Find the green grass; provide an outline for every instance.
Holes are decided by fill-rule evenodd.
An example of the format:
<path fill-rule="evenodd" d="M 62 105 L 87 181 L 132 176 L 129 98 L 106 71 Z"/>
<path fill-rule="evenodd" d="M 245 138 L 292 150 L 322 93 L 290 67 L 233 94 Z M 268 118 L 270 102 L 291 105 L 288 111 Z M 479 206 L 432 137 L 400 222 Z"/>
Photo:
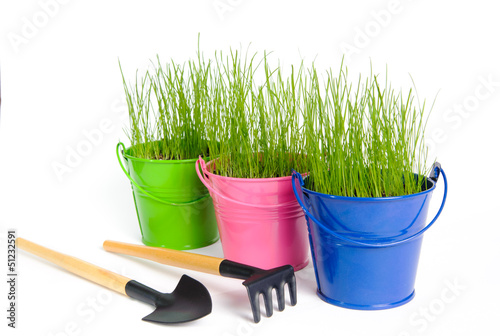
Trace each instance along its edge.
<path fill-rule="evenodd" d="M 292 68 L 290 77 L 284 78 L 280 67 L 271 67 L 267 53 L 257 61 L 257 55 L 232 51 L 228 57 L 220 53 L 216 54 L 215 69 L 212 79 L 212 96 L 208 124 L 210 131 L 209 137 L 212 141 L 210 151 L 218 154 L 215 173 L 223 176 L 245 178 L 268 178 L 290 176 L 292 168 L 302 171 L 306 169 L 304 155 L 304 135 L 300 128 L 302 92 L 300 88 L 303 84 L 303 66 L 296 70 Z"/>
<path fill-rule="evenodd" d="M 304 112 L 308 160 L 311 175 L 307 180 L 307 188 L 319 192 L 333 195 L 355 197 L 384 197 L 408 195 L 422 191 L 426 170 L 427 153 L 423 138 L 427 119 L 425 111 L 425 103 L 421 106 L 415 101 L 416 97 L 412 89 L 406 94 L 392 88 L 388 82 L 380 83 L 379 76 L 371 75 L 364 81 L 360 78 L 353 84 L 348 79 L 347 70 L 341 69 L 336 77 L 330 70 L 324 84 L 320 84 L 316 70 L 313 68 L 310 73 L 311 83 L 307 89 L 310 93 Z"/>
<path fill-rule="evenodd" d="M 175 159 L 192 159 L 202 155 L 216 160 L 215 173 L 223 176 L 245 178 L 268 178 L 290 176 L 292 168 L 302 173 L 310 172 L 306 187 L 318 192 L 335 195 L 358 197 L 382 197 L 407 195 L 421 191 L 426 168 L 427 155 L 423 137 L 427 120 L 425 101 L 421 106 L 413 89 L 406 93 L 393 89 L 387 79 L 381 82 L 380 77 L 372 74 L 365 79 L 349 80 L 347 70 L 342 64 L 338 73 L 329 70 L 322 81 L 314 66 L 305 68 L 302 62 L 298 67 L 291 66 L 286 76 L 281 65 L 272 66 L 268 54 L 259 55 L 240 51 L 232 51 L 227 55 L 217 51 L 212 60 L 206 61 L 198 49 L 197 58 L 181 65 L 174 62 L 163 64 L 157 59 L 150 70 L 142 78 L 136 74 L 135 83 L 127 85 L 122 71 L 122 77 L 129 110 L 130 126 L 127 132 L 131 145 L 131 155 L 141 158 L 164 160 Z"/>
<path fill-rule="evenodd" d="M 152 69 L 141 78 L 136 74 L 135 83 L 127 84 L 122 71 L 122 76 L 129 113 L 130 126 L 126 131 L 131 144 L 131 155 L 140 158 L 162 160 L 179 160 L 196 158 L 200 155 L 208 157 L 208 140 L 205 134 L 204 110 L 210 93 L 207 85 L 211 64 L 204 61 L 200 54 L 197 61 L 191 60 L 183 65 L 172 62 L 163 65 L 158 58 Z"/>

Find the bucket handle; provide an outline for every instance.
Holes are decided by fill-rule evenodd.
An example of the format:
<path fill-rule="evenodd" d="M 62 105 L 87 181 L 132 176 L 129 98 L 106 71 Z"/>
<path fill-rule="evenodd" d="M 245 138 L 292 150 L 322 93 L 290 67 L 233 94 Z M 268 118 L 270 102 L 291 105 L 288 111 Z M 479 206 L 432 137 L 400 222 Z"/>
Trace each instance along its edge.
<path fill-rule="evenodd" d="M 116 149 L 117 157 L 120 165 L 123 171 L 132 184 L 139 190 L 146 195 L 151 198 L 159 202 L 167 205 L 178 206 L 191 205 L 200 201 L 210 196 L 211 195 L 207 194 L 199 198 L 192 201 L 180 203 L 175 203 L 166 201 L 159 198 L 149 193 L 136 183 L 125 168 L 122 162 L 122 158 L 124 151 L 125 147 L 123 143 L 119 142 Z M 120 147 L 123 149 L 120 151 Z"/>
<path fill-rule="evenodd" d="M 296 199 L 306 215 L 324 230 L 333 236 L 341 240 L 358 245 L 370 247 L 388 247 L 398 245 L 412 240 L 420 236 L 432 226 L 440 215 L 446 202 L 448 186 L 446 174 L 442 169 L 440 164 L 437 161 L 432 168 L 429 178 L 436 183 L 440 173 L 443 175 L 444 183 L 444 191 L 442 203 L 435 217 L 423 229 L 407 238 L 395 242 L 385 243 L 379 243 L 375 244 L 357 241 L 346 237 L 333 231 L 319 221 L 306 209 L 299 196 L 295 185 L 296 179 L 298 179 L 301 187 L 305 184 L 301 175 L 294 170 L 292 173 L 292 186 Z"/>
<path fill-rule="evenodd" d="M 216 195 L 227 201 L 244 206 L 250 207 L 265 208 L 276 208 L 278 205 L 273 204 L 273 205 L 254 204 L 248 203 L 243 202 L 235 200 L 223 195 L 217 191 L 205 180 L 205 176 L 207 172 L 206 164 L 204 160 L 200 156 L 196 163 L 196 171 L 201 181 L 207 189 Z M 289 202 L 281 204 L 279 206 L 295 205 L 295 201 L 291 201 L 293 202 Z M 202 166 L 201 167 L 203 175 L 199 170 L 198 166 Z"/>

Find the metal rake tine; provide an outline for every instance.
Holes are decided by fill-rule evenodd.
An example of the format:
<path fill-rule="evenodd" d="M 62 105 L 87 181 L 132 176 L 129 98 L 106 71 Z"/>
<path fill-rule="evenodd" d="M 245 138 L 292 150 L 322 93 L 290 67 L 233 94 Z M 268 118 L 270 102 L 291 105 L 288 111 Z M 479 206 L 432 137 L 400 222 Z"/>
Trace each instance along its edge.
<path fill-rule="evenodd" d="M 273 311 L 272 292 L 272 288 L 273 287 L 269 288 L 264 292 L 263 293 L 265 307 L 266 311 L 266 315 L 267 317 L 271 317 L 273 315 Z"/>
<path fill-rule="evenodd" d="M 288 283 L 290 297 L 291 303 L 292 306 L 296 305 L 297 301 L 297 297 L 296 280 L 294 275 L 287 283 Z"/>
<path fill-rule="evenodd" d="M 259 293 L 252 293 L 248 287 L 248 294 L 251 306 L 254 322 L 257 323 L 259 322 L 261 317 L 260 314 L 260 310 Z"/>
<path fill-rule="evenodd" d="M 285 297 L 284 288 L 285 284 L 283 282 L 283 284 L 277 287 L 276 289 L 278 304 L 278 309 L 279 311 L 283 311 L 285 308 Z"/>

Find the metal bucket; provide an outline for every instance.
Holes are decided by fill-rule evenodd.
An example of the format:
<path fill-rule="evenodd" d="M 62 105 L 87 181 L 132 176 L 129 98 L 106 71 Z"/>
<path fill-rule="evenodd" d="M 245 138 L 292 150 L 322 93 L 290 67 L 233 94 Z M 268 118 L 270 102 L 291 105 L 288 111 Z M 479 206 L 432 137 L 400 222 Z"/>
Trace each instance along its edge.
<path fill-rule="evenodd" d="M 195 166 L 197 159 L 181 160 L 152 160 L 136 158 L 130 155 L 130 148 L 126 149 L 120 142 L 117 146 L 117 155 L 121 167 L 131 183 L 143 243 L 148 246 L 163 247 L 180 250 L 200 248 L 215 243 L 219 239 L 212 200 L 207 190 L 199 180 L 195 172 Z"/>
<path fill-rule="evenodd" d="M 343 307 L 364 310 L 373 310 L 397 307 L 410 301 L 414 296 L 414 286 L 423 235 L 435 222 L 441 213 L 447 197 L 447 179 L 439 164 L 435 164 L 422 192 L 406 196 L 371 198 L 343 197 L 318 193 L 303 187 L 304 183 L 301 175 L 295 172 L 292 176 L 292 185 L 295 196 L 306 216 L 309 232 L 310 244 L 318 288 L 317 293 L 326 302 Z M 444 181 L 444 194 L 440 209 L 429 224 L 425 225 L 430 200 L 440 173 L 442 173 Z M 299 182 L 301 193 L 297 192 L 297 182 Z"/>
<path fill-rule="evenodd" d="M 214 161 L 207 164 L 200 158 L 196 167 L 199 178 L 209 190 L 213 200 L 222 245 L 225 258 L 264 269 L 268 269 L 289 264 L 298 270 L 306 266 L 308 262 L 308 251 L 307 228 L 303 212 L 295 200 L 292 192 L 291 181 L 291 176 L 275 178 L 235 178 L 225 177 L 212 173 L 210 168 Z"/>

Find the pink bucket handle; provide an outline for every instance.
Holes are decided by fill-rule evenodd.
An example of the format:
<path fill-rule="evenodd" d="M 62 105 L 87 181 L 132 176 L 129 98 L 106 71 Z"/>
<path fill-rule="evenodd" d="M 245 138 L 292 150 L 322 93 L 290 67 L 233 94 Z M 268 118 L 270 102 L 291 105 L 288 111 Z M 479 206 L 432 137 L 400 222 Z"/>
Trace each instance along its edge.
<path fill-rule="evenodd" d="M 206 174 L 208 173 L 207 169 L 206 164 L 201 155 L 196 162 L 196 171 L 201 181 L 209 191 L 227 201 L 244 206 L 250 207 L 267 208 L 273 208 L 285 206 L 295 206 L 297 202 L 293 201 L 277 205 L 264 205 L 247 203 L 235 200 L 223 195 L 214 189 L 208 182 L 205 178 Z M 199 165 L 202 168 L 203 174 L 199 172 Z"/>

